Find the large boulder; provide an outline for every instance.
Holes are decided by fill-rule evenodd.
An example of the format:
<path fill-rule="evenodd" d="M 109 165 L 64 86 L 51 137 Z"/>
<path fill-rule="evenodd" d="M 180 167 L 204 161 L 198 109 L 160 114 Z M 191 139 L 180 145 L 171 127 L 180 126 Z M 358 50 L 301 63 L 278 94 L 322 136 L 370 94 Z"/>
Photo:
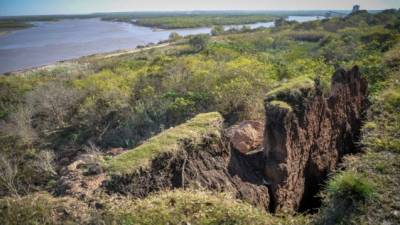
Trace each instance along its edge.
<path fill-rule="evenodd" d="M 263 140 L 263 136 L 264 124 L 260 122 L 256 121 L 243 121 L 238 125 L 233 127 L 230 133 L 230 141 L 233 148 L 244 154 L 262 147 Z"/>

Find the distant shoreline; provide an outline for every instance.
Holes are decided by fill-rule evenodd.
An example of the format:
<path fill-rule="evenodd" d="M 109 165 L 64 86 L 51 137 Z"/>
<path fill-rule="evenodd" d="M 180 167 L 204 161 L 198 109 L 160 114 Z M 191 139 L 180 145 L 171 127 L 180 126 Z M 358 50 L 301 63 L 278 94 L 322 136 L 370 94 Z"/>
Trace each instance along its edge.
<path fill-rule="evenodd" d="M 87 59 L 91 59 L 95 58 L 104 59 L 116 57 L 129 54 L 133 54 L 136 53 L 153 49 L 167 47 L 171 45 L 171 44 L 172 43 L 168 42 L 166 43 L 158 44 L 142 48 L 138 48 L 119 50 L 110 52 L 94 54 L 71 59 L 63 60 L 48 64 L 24 69 L 12 71 L 4 73 L 0 73 L 0 77 L 1 76 L 20 75 L 29 72 L 33 72 L 41 70 L 54 68 L 61 65 L 65 64 L 65 65 L 73 63 L 82 63 L 83 60 Z"/>
<path fill-rule="evenodd" d="M 10 64 L 5 64 L 1 73 L 7 75 L 11 74 L 15 74 L 21 72 L 29 71 L 33 69 L 42 68 L 47 66 L 45 65 L 59 64 L 65 62 L 77 61 L 81 58 L 96 55 L 100 55 L 106 58 L 110 58 L 110 57 L 118 55 L 122 55 L 144 50 L 145 49 L 150 49 L 160 47 L 166 44 L 148 46 L 145 48 L 131 48 L 135 46 L 130 45 L 128 48 L 124 47 L 125 45 L 121 47 L 119 51 L 93 51 L 89 53 L 98 52 L 92 55 L 81 54 L 77 54 L 77 57 L 70 57 L 72 56 L 64 57 L 54 57 L 54 60 L 45 60 L 48 61 L 52 61 L 48 63 L 39 61 L 32 63 L 26 63 L 21 66 L 12 66 L 6 67 Z M 168 40 L 168 36 L 170 31 L 167 30 L 163 33 L 168 33 L 158 39 L 154 41 L 154 43 L 161 42 Z M 2 36 L 7 34 L 10 32 L 17 30 L 17 29 L 10 30 L 12 29 L 7 30 L 3 29 L 4 30 L 0 30 Z M 28 52 L 21 50 L 20 55 L 24 56 Z M 195 34 L 200 33 L 205 31 L 195 31 L 194 35 Z M 17 33 L 20 34 L 26 37 L 26 32 L 22 33 Z M 21 62 L 25 62 L 22 56 L 20 61 Z M 26 42 L 31 40 L 25 38 L 24 41 Z M 191 34 L 189 31 L 184 34 L 185 35 Z M 116 22 L 124 23 L 123 21 L 111 21 Z M 30 24 L 30 27 L 35 26 L 35 24 Z M 5 57 L 6 61 L 11 58 L 9 58 Z M 9 65 L 14 65 L 13 63 Z M 43 33 L 44 32 L 38 32 Z"/>
<path fill-rule="evenodd" d="M 9 33 L 9 31 L 0 31 L 0 36 L 3 36 Z"/>
<path fill-rule="evenodd" d="M 27 22 L 23 22 L 7 21 L 8 20 L 1 21 L 0 19 L 0 36 L 3 36 L 11 32 L 19 30 L 27 29 L 35 26 L 31 21 Z"/>

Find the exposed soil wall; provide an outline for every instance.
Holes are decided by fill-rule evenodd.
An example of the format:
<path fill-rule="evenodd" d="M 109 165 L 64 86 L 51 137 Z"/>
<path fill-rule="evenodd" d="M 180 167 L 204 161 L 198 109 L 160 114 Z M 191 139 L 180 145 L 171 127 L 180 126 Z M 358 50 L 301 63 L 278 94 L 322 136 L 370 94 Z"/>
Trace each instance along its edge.
<path fill-rule="evenodd" d="M 358 68 L 354 67 L 351 71 L 338 70 L 332 78 L 330 95 L 325 99 L 317 81 L 315 87 L 307 90 L 301 90 L 301 97 L 296 96 L 284 95 L 267 98 L 265 103 L 266 115 L 266 120 L 264 140 L 264 150 L 266 158 L 265 174 L 270 185 L 271 194 L 271 211 L 293 211 L 303 207 L 312 206 L 312 198 L 317 192 L 330 171 L 334 169 L 344 154 L 356 151 L 356 143 L 359 137 L 360 129 L 367 103 L 367 81 L 361 77 Z M 291 106 L 291 110 L 271 104 L 273 100 L 285 101 Z"/>
<path fill-rule="evenodd" d="M 177 188 L 203 188 L 211 190 L 232 192 L 237 197 L 266 210 L 268 209 L 269 200 L 268 189 L 264 181 L 262 172 L 262 162 L 263 152 L 257 154 L 246 156 L 230 149 L 229 141 L 219 136 L 209 136 L 204 138 L 201 145 L 194 145 L 188 141 L 182 142 L 182 149 L 177 153 L 171 153 L 163 154 L 152 160 L 150 168 L 137 170 L 136 173 L 124 175 L 113 176 L 110 181 L 106 183 L 106 187 L 109 191 L 127 194 L 131 194 L 138 197 L 144 197 L 153 192 Z"/>

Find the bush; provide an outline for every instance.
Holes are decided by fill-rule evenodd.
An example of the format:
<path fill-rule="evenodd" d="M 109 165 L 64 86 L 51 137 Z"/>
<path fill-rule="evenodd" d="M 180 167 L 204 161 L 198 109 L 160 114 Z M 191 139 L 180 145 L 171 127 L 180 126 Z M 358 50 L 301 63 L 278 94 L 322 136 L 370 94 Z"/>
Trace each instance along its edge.
<path fill-rule="evenodd" d="M 5 195 L 10 195 L 17 196 L 21 194 L 25 194 L 38 189 L 45 187 L 48 181 L 52 179 L 56 174 L 54 166 L 54 154 L 50 151 L 39 151 L 32 149 L 23 151 L 13 149 L 15 152 L 2 152 L 0 159 L 0 196 Z"/>
<path fill-rule="evenodd" d="M 385 64 L 391 68 L 400 68 L 400 45 L 399 45 L 385 53 L 384 58 L 384 60 Z"/>
<path fill-rule="evenodd" d="M 214 36 L 216 36 L 224 33 L 224 27 L 222 26 L 214 26 L 211 31 L 211 34 Z"/>
<path fill-rule="evenodd" d="M 362 175 L 358 173 L 351 171 L 345 171 L 336 175 L 330 180 L 328 184 L 327 189 L 328 194 L 334 198 L 341 199 L 350 199 L 354 201 L 362 201 L 364 202 L 368 200 L 372 199 L 375 193 L 374 185 Z"/>
<path fill-rule="evenodd" d="M 189 43 L 195 51 L 200 51 L 204 50 L 207 46 L 209 40 L 209 36 L 207 35 L 195 35 L 189 39 Z"/>
<path fill-rule="evenodd" d="M 171 32 L 169 36 L 169 40 L 174 42 L 175 41 L 176 41 L 182 38 L 183 37 L 176 32 Z"/>
<path fill-rule="evenodd" d="M 26 100 L 26 104 L 32 111 L 32 122 L 35 127 L 43 133 L 52 131 L 70 126 L 71 118 L 75 113 L 81 99 L 81 95 L 79 91 L 67 86 L 61 82 L 51 82 L 44 85 L 36 87 L 35 89 L 27 94 Z"/>
<path fill-rule="evenodd" d="M 322 195 L 323 197 L 323 206 L 315 219 L 315 224 L 324 225 L 351 224 L 358 224 L 353 220 L 360 218 L 361 211 L 368 201 L 371 201 L 376 195 L 375 186 L 364 176 L 354 171 L 348 170 L 347 171 L 343 171 L 333 176 L 329 181 Z"/>
<path fill-rule="evenodd" d="M 325 34 L 320 32 L 299 32 L 300 31 L 290 34 L 290 37 L 297 41 L 318 42 L 323 39 L 326 38 Z"/>

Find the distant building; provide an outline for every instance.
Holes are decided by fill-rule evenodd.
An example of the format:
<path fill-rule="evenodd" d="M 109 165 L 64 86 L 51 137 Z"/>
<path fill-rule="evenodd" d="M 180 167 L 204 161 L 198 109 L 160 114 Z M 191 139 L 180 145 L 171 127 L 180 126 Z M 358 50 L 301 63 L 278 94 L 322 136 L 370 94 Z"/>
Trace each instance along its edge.
<path fill-rule="evenodd" d="M 352 11 L 352 13 L 356 12 L 360 10 L 360 5 L 354 5 Z"/>

